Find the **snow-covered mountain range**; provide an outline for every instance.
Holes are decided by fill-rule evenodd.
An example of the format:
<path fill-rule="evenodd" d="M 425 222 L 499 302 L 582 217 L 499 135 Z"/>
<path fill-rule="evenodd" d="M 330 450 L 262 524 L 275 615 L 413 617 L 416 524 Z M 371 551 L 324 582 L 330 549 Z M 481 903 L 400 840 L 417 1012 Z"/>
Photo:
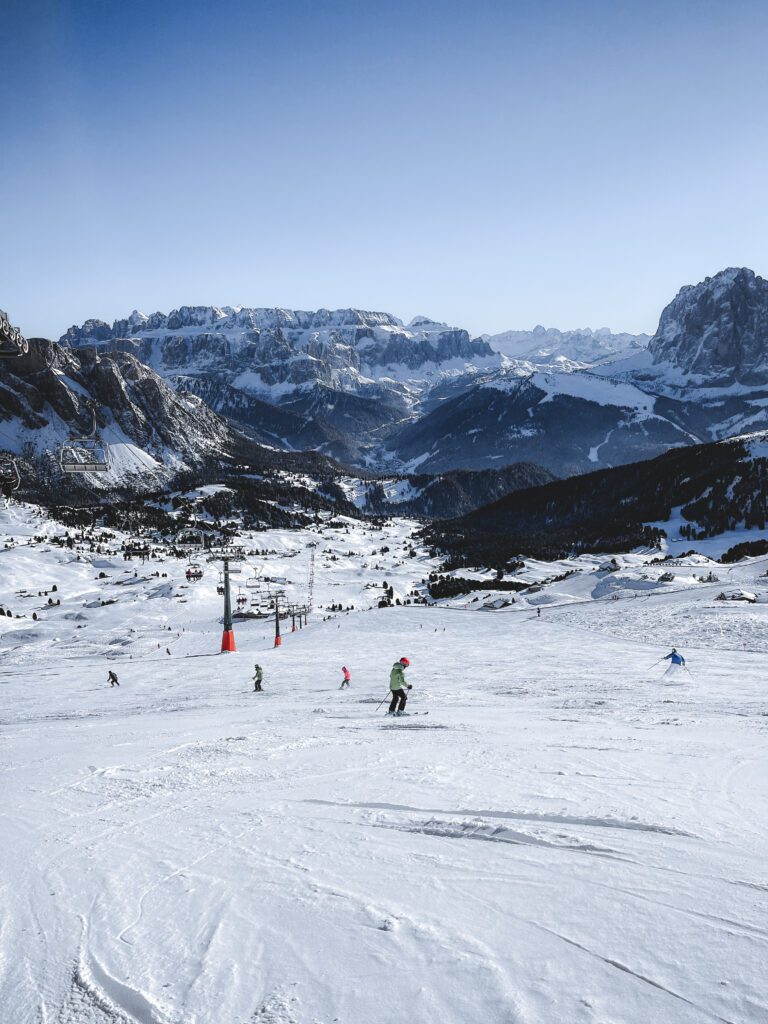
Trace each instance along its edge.
<path fill-rule="evenodd" d="M 420 316 L 407 324 L 387 313 L 351 309 L 308 312 L 266 308 L 184 306 L 169 313 L 135 313 L 110 325 L 97 319 L 69 329 L 60 341 L 72 358 L 112 360 L 110 365 L 141 366 L 188 410 L 193 397 L 252 440 L 283 450 L 315 449 L 348 465 L 390 474 L 443 472 L 456 469 L 496 469 L 518 462 L 536 463 L 559 476 L 651 457 L 672 447 L 730 436 L 768 426 L 768 284 L 748 269 L 730 268 L 694 286 L 686 286 L 662 313 L 655 336 L 615 334 L 606 329 L 566 331 L 542 328 L 474 338 L 466 330 Z"/>
<path fill-rule="evenodd" d="M 768 427 L 768 283 L 748 269 L 730 268 L 694 286 L 685 287 L 662 313 L 657 331 L 646 349 L 632 344 L 591 365 L 568 372 L 531 367 L 517 363 L 469 380 L 461 391 L 454 390 L 417 421 L 406 424 L 387 442 L 394 460 L 430 473 L 459 465 L 475 468 L 504 464 L 513 452 L 516 460 L 533 461 L 562 476 L 652 457 L 672 447 L 729 437 Z"/>
<path fill-rule="evenodd" d="M 651 336 L 643 334 L 612 333 L 607 327 L 594 330 L 588 328 L 566 331 L 539 326 L 530 331 L 508 331 L 498 334 L 484 337 L 492 348 L 514 362 L 530 367 L 531 371 L 544 367 L 565 370 L 581 369 L 600 361 L 627 355 L 647 347 Z"/>
<path fill-rule="evenodd" d="M 406 324 L 390 314 L 352 309 L 310 312 L 281 309 L 184 306 L 168 314 L 135 312 L 111 325 L 95 319 L 68 330 L 60 341 L 67 347 L 93 346 L 130 352 L 177 388 L 201 396 L 209 406 L 264 443 L 295 449 L 315 447 L 347 463 L 402 469 L 416 468 L 424 451 L 400 457 L 399 450 L 412 449 L 411 436 L 423 416 L 452 396 L 463 395 L 489 373 L 501 380 L 547 370 L 571 371 L 642 349 L 648 337 L 585 329 L 567 332 L 543 328 L 474 339 L 465 330 L 421 316 Z M 510 461 L 504 451 L 476 459 L 477 450 L 469 440 L 465 450 L 433 463 L 441 468 L 496 468 Z"/>
<path fill-rule="evenodd" d="M 467 331 L 420 317 L 407 326 L 391 314 L 350 309 L 312 312 L 241 307 L 181 307 L 167 315 L 134 313 L 111 326 L 95 319 L 68 330 L 60 342 L 74 348 L 89 346 L 129 351 L 169 381 L 174 388 L 199 394 L 214 410 L 232 419 L 259 440 L 287 448 L 316 447 L 346 462 L 365 462 L 364 451 L 406 419 L 416 414 L 421 398 L 437 383 L 503 366 L 503 358 L 483 339 L 472 339 Z"/>

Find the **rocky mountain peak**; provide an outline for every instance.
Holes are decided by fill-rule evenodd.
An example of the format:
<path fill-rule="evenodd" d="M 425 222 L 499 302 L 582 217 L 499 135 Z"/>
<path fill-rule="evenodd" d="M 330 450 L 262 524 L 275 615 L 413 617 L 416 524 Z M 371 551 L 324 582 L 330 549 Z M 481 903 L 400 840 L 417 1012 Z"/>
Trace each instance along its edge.
<path fill-rule="evenodd" d="M 683 287 L 662 313 L 657 331 L 649 344 L 649 350 L 654 364 L 667 364 L 682 375 L 713 385 L 728 386 L 737 383 L 750 385 L 767 383 L 768 379 L 768 282 L 747 268 L 728 268 L 696 285 Z"/>

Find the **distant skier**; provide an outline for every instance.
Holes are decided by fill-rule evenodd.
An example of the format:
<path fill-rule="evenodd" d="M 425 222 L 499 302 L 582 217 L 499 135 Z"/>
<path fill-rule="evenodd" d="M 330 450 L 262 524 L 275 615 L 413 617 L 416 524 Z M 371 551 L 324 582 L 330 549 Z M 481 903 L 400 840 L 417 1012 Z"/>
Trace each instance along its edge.
<path fill-rule="evenodd" d="M 351 674 L 349 669 L 345 666 L 343 666 L 342 669 L 343 676 L 341 684 L 340 689 L 350 686 L 351 680 Z"/>
<path fill-rule="evenodd" d="M 254 675 L 253 679 L 254 683 L 254 692 L 262 692 L 263 668 L 257 663 L 254 667 Z"/>
<path fill-rule="evenodd" d="M 120 685 L 118 679 L 117 674 L 113 670 L 109 670 L 108 676 L 108 680 L 111 687 L 118 686 Z"/>
<path fill-rule="evenodd" d="M 541 616 L 541 608 L 538 608 L 537 611 L 537 618 L 540 618 Z"/>
<path fill-rule="evenodd" d="M 665 679 L 678 679 L 686 669 L 686 663 L 684 658 L 674 647 L 671 652 L 662 659 L 665 660 L 670 660 L 670 665 L 664 674 Z"/>
<path fill-rule="evenodd" d="M 393 664 L 390 675 L 390 688 L 392 695 L 388 713 L 390 715 L 399 716 L 405 713 L 404 711 L 407 700 L 408 692 L 413 687 L 405 682 L 405 669 L 410 665 L 409 658 L 403 657 Z"/>

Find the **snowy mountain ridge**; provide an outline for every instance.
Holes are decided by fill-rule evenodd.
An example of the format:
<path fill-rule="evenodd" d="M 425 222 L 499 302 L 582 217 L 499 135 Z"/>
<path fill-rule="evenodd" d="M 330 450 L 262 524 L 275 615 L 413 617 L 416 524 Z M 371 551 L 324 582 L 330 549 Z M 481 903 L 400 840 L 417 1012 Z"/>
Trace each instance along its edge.
<path fill-rule="evenodd" d="M 305 311 L 266 308 L 183 306 L 168 314 L 156 313 L 148 316 L 135 310 L 128 318 L 115 321 L 111 327 L 101 320 L 88 320 L 80 327 L 71 327 L 61 338 L 62 344 L 75 346 L 136 341 L 140 358 L 166 374 L 237 370 L 254 376 L 241 380 L 241 386 L 265 397 L 290 390 L 280 385 L 298 386 L 318 382 L 355 388 L 379 380 L 420 382 L 434 373 L 434 367 L 458 360 L 458 365 L 446 368 L 446 372 L 469 371 L 477 365 L 500 365 L 501 361 L 484 340 L 471 339 L 467 331 L 420 317 L 407 326 L 391 314 L 353 309 Z"/>
<path fill-rule="evenodd" d="M 616 358 L 647 347 L 651 336 L 644 334 L 613 333 L 607 328 L 592 329 L 588 328 L 564 331 L 539 325 L 530 331 L 508 331 L 493 335 L 482 335 L 493 349 L 517 363 L 527 364 L 534 368 L 545 367 L 559 367 L 565 371 L 586 366 L 607 359 Z"/>
<path fill-rule="evenodd" d="M 655 337 L 614 333 L 605 328 L 562 331 L 541 327 L 472 339 L 467 331 L 418 315 L 407 325 L 391 314 L 350 309 L 306 311 L 228 307 L 184 306 L 168 314 L 135 312 L 111 325 L 95 320 L 70 329 L 61 340 L 75 348 L 90 344 L 131 352 L 180 391 L 192 392 L 259 442 L 290 450 L 315 448 L 347 464 L 385 472 L 496 468 L 514 462 L 534 462 L 561 476 L 649 457 L 674 446 L 740 434 L 768 424 L 768 285 L 747 268 L 730 268 L 696 285 L 684 287 L 662 313 Z"/>

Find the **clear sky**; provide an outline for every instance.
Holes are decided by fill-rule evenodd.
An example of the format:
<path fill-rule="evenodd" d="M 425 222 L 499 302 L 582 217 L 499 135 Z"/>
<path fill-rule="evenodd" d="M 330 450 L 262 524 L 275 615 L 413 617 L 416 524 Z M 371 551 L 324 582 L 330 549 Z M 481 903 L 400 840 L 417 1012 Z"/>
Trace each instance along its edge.
<path fill-rule="evenodd" d="M 768 274 L 768 4 L 762 0 L 506 0 L 374 0 L 0 0 L 0 226 L 0 304 L 27 335 L 59 336 L 71 323 L 197 304 L 378 309 L 409 319 L 422 313 L 481 333 L 546 325 L 653 332 L 661 309 L 680 287 L 735 264 Z"/>

